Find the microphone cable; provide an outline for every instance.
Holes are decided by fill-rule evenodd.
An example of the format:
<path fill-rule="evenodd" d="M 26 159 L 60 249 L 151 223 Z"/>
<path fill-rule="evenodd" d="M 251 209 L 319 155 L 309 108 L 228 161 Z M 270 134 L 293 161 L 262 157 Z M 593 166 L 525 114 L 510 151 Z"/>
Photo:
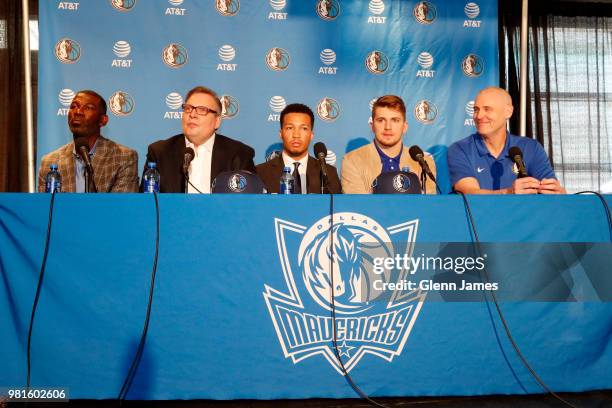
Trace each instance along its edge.
<path fill-rule="evenodd" d="M 593 191 L 583 191 L 575 193 L 575 195 L 581 195 L 592 194 L 597 196 L 600 200 L 605 209 L 608 223 L 608 225 L 610 232 L 610 239 L 612 242 L 612 214 L 609 206 L 603 195 L 597 192 Z"/>
<path fill-rule="evenodd" d="M 334 353 L 340 366 L 343 376 L 349 385 L 360 397 L 374 406 L 384 408 L 388 408 L 387 406 L 375 401 L 362 391 L 359 386 L 355 383 L 345 366 L 338 349 L 336 314 L 334 288 L 334 275 L 333 271 L 334 257 L 334 242 L 333 238 L 334 232 L 334 193 L 329 188 L 330 202 L 329 213 L 331 222 L 330 223 L 330 280 L 331 290 L 330 294 L 332 330 L 332 341 Z"/>
<path fill-rule="evenodd" d="M 34 323 L 44 277 L 49 248 L 53 217 L 54 200 L 57 192 L 53 191 L 51 195 L 49 210 L 48 221 L 42 262 L 37 284 L 35 296 L 32 308 L 28 330 L 26 360 L 27 360 L 26 379 L 26 389 L 30 389 L 31 369 L 31 342 Z"/>
<path fill-rule="evenodd" d="M 125 399 L 131 386 L 141 359 L 144 348 L 149 326 L 156 277 L 159 249 L 160 225 L 159 205 L 157 192 L 153 192 L 156 215 L 156 229 L 155 250 L 153 266 L 151 276 L 151 280 L 146 314 L 143 328 L 137 350 L 129 370 L 125 378 L 118 396 L 119 404 Z"/>
<path fill-rule="evenodd" d="M 525 368 L 529 371 L 531 375 L 540 386 L 545 391 L 568 407 L 577 408 L 577 407 L 566 400 L 552 390 L 540 377 L 531 366 L 523 354 L 511 333 L 509 326 L 502 311 L 494 291 L 490 290 L 491 291 L 484 291 L 486 297 L 487 292 L 490 294 L 501 322 L 503 326 L 506 336 L 510 342 L 516 354 L 519 358 Z M 483 252 L 481 246 L 472 212 L 466 196 L 464 193 L 457 191 L 462 197 L 471 229 L 473 234 L 475 247 L 477 250 L 477 255 L 482 256 Z M 492 283 L 486 267 L 483 270 L 483 275 L 486 281 L 485 283 Z"/>
<path fill-rule="evenodd" d="M 203 194 L 205 194 L 195 186 L 189 179 L 188 177 L 187 179 L 186 179 L 189 185 L 195 189 L 198 193 Z M 187 190 L 185 193 L 188 194 Z"/>

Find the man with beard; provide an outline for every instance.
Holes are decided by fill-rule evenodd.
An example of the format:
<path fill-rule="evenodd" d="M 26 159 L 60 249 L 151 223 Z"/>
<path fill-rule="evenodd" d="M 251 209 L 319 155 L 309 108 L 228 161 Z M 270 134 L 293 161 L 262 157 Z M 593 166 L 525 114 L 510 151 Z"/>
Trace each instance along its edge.
<path fill-rule="evenodd" d="M 308 155 L 309 146 L 314 136 L 313 130 L 314 120 L 314 114 L 308 106 L 298 103 L 287 105 L 282 111 L 280 117 L 280 128 L 279 135 L 283 143 L 283 150 L 281 155 L 257 166 L 256 171 L 264 183 L 269 193 L 278 193 L 280 189 L 280 179 L 285 166 L 292 168 L 295 184 L 293 194 L 322 193 L 321 180 L 321 170 L 319 162 L 313 157 Z M 323 191 L 327 193 L 330 191 L 335 194 L 341 193 L 340 181 L 335 167 L 325 164 L 328 177 L 328 191 Z"/>

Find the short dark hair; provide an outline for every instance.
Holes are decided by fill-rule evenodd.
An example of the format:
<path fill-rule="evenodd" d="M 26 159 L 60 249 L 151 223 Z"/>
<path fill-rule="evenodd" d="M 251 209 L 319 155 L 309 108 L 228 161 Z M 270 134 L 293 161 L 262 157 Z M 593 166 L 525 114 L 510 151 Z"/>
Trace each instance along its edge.
<path fill-rule="evenodd" d="M 211 89 L 203 86 L 197 86 L 193 88 L 186 94 L 185 101 L 186 102 L 193 94 L 200 93 L 210 95 L 214 99 L 217 106 L 218 111 L 218 115 L 221 115 L 222 111 L 222 105 L 219 97 L 217 93 Z"/>
<path fill-rule="evenodd" d="M 374 119 L 374 113 L 376 108 L 383 107 L 398 111 L 400 111 L 406 119 L 406 108 L 403 100 L 399 96 L 393 95 L 385 95 L 378 98 L 374 103 L 372 107 L 372 119 Z"/>
<path fill-rule="evenodd" d="M 282 130 L 284 116 L 290 113 L 301 113 L 306 114 L 310 117 L 311 121 L 311 129 L 315 128 L 314 127 L 314 115 L 312 110 L 306 105 L 299 103 L 294 103 L 286 106 L 282 111 L 280 115 L 280 126 Z"/>
<path fill-rule="evenodd" d="M 98 106 L 104 116 L 105 115 L 107 114 L 107 104 L 105 100 L 101 95 L 96 92 L 92 90 L 86 90 L 88 89 L 84 90 L 81 90 L 76 93 L 75 96 L 79 94 L 84 94 L 95 97 L 98 99 Z"/>

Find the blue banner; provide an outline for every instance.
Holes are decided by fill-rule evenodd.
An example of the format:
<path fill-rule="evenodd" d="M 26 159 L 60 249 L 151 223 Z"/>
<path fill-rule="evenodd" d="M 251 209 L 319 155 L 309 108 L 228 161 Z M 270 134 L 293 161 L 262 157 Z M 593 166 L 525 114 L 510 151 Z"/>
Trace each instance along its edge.
<path fill-rule="evenodd" d="M 148 143 L 180 133 L 181 104 L 186 92 L 197 84 L 207 85 L 222 95 L 224 123 L 219 131 L 256 148 L 256 162 L 264 162 L 267 153 L 280 148 L 278 133 L 280 112 L 287 103 L 300 102 L 309 105 L 316 113 L 314 134 L 332 150 L 328 160 L 339 168 L 342 155 L 372 140 L 369 122 L 372 101 L 383 94 L 397 94 L 406 101 L 409 129 L 404 144 L 417 144 L 433 154 L 439 169 L 439 182 L 448 188 L 445 148 L 453 142 L 473 132 L 472 101 L 479 88 L 498 84 L 497 2 L 493 0 L 470 2 L 451 0 L 423 1 L 378 0 L 364 1 L 332 0 L 307 1 L 287 0 L 251 1 L 229 0 L 116 0 L 71 2 L 54 0 L 40 2 L 38 158 L 72 140 L 66 122 L 67 109 L 76 90 L 93 88 L 108 99 L 110 121 L 102 134 L 137 150 L 142 164 Z"/>

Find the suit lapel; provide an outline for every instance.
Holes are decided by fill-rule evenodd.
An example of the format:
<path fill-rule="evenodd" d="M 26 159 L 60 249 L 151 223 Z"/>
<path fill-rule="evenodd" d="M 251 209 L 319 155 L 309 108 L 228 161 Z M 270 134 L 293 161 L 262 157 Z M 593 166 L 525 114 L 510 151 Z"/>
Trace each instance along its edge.
<path fill-rule="evenodd" d="M 112 158 L 110 148 L 110 144 L 107 139 L 100 136 L 97 138 L 96 150 L 92 160 L 92 165 L 94 169 L 94 179 L 98 192 L 108 192 L 110 179 L 108 173 L 112 170 L 110 161 Z"/>
<path fill-rule="evenodd" d="M 71 142 L 64 147 L 60 154 L 58 166 L 58 170 L 62 176 L 62 192 L 75 192 L 76 188 L 75 165 L 73 153 L 74 149 L 74 142 Z"/>
<path fill-rule="evenodd" d="M 314 193 L 316 194 L 321 192 L 321 174 L 319 162 L 314 158 L 308 155 L 307 170 L 307 193 Z"/>

